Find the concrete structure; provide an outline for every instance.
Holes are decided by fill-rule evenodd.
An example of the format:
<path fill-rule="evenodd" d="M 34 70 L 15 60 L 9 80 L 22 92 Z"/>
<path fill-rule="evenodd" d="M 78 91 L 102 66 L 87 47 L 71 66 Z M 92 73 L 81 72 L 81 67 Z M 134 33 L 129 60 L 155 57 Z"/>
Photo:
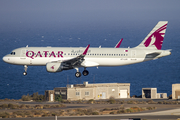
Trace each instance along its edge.
<path fill-rule="evenodd" d="M 180 99 L 180 84 L 172 84 L 172 99 Z"/>
<path fill-rule="evenodd" d="M 167 93 L 157 93 L 157 88 L 142 88 L 142 98 L 147 98 L 156 99 L 163 98 L 167 98 Z"/>
<path fill-rule="evenodd" d="M 149 98 L 153 99 L 157 98 L 157 88 L 142 88 L 142 98 Z"/>
<path fill-rule="evenodd" d="M 48 101 L 53 102 L 55 98 L 54 94 L 54 90 L 46 90 L 45 93 L 45 97 L 46 101 Z"/>
<path fill-rule="evenodd" d="M 157 93 L 157 99 L 162 98 L 167 98 L 167 93 Z"/>
<path fill-rule="evenodd" d="M 93 100 L 104 99 L 109 99 L 110 97 L 119 98 L 130 98 L 130 83 L 104 83 L 92 84 L 88 84 L 88 82 L 84 82 L 84 84 L 67 85 L 67 87 L 62 87 L 54 88 L 54 95 L 61 95 L 63 99 L 74 100 L 85 99 L 83 100 L 95 99 Z"/>

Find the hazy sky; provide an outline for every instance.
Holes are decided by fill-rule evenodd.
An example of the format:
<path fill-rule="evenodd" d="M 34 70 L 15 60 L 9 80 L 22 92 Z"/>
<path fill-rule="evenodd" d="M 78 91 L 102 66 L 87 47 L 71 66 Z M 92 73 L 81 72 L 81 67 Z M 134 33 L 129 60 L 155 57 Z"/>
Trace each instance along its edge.
<path fill-rule="evenodd" d="M 68 20 L 73 21 L 73 17 L 76 20 L 90 19 L 94 20 L 99 19 L 133 19 L 143 19 L 153 17 L 153 14 L 155 17 L 162 16 L 162 17 L 169 16 L 179 18 L 180 6 L 180 1 L 178 0 L 150 0 L 152 1 L 146 0 L 1 0 L 0 3 L 0 13 L 1 19 L 8 22 L 16 20 L 22 21 L 27 20 L 27 18 L 31 20 L 41 20 L 46 21 L 46 20 L 53 21 L 53 19 L 64 20 Z"/>
<path fill-rule="evenodd" d="M 106 23 L 121 21 L 140 21 L 144 20 L 153 21 L 153 20 L 157 22 L 160 20 L 180 20 L 180 0 L 0 0 L 0 15 L 1 17 L 0 22 L 1 30 L 4 28 L 9 28 L 13 25 L 17 25 L 22 24 L 32 26 L 30 25 L 35 25 L 48 26 L 49 24 L 58 25 L 62 25 L 71 23 L 72 24 L 82 24 L 84 23 L 88 25 L 93 23 L 96 24 L 103 22 Z"/>

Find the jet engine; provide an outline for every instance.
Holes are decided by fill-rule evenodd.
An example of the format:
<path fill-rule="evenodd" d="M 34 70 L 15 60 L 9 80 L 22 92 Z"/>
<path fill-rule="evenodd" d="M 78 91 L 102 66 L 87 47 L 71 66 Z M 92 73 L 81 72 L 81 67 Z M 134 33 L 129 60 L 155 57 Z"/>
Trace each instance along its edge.
<path fill-rule="evenodd" d="M 60 72 L 64 70 L 67 70 L 72 69 L 74 68 L 70 66 L 65 64 L 66 63 L 56 62 L 50 62 L 46 64 L 46 70 L 49 72 Z"/>
<path fill-rule="evenodd" d="M 62 67 L 61 63 L 56 63 L 50 62 L 46 64 L 46 70 L 49 72 L 61 72 L 63 69 L 63 65 Z"/>

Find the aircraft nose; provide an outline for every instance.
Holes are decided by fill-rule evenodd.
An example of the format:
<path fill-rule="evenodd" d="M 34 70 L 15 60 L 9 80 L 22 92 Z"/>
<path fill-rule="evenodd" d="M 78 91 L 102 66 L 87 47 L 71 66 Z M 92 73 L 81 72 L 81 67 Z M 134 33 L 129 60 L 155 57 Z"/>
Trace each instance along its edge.
<path fill-rule="evenodd" d="M 6 56 L 4 56 L 3 59 L 4 62 L 8 62 L 9 58 Z"/>

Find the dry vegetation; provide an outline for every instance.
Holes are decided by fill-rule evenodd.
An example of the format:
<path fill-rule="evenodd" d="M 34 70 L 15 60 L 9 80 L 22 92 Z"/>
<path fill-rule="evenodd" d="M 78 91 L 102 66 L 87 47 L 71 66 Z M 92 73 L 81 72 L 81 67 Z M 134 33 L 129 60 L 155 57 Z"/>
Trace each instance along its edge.
<path fill-rule="evenodd" d="M 83 104 L 180 104 L 178 101 L 164 101 L 166 100 L 156 102 L 152 100 L 144 101 L 140 101 L 132 100 L 126 101 L 118 99 L 115 99 L 111 97 L 109 100 L 92 100 L 94 99 L 86 100 L 81 100 L 73 101 L 67 100 L 63 100 L 62 103 L 76 104 L 80 104 L 78 103 Z"/>
<path fill-rule="evenodd" d="M 31 117 L 39 117 L 56 116 L 74 116 L 91 115 L 96 115 L 113 114 L 120 114 L 127 113 L 138 112 L 147 110 L 151 110 L 156 109 L 155 107 L 141 108 L 137 107 L 133 107 L 126 109 L 122 107 L 123 108 L 115 108 L 109 109 L 111 108 L 99 109 L 81 109 L 83 108 L 73 109 L 61 110 L 61 109 L 54 111 L 42 110 L 44 109 L 39 110 L 35 109 L 37 110 L 20 110 L 12 112 L 0 112 L 0 117 L 3 118 L 14 118 Z"/>
<path fill-rule="evenodd" d="M 94 109 L 84 109 L 80 108 L 76 109 L 66 109 L 62 110 L 57 108 L 67 107 L 65 105 L 61 104 L 51 105 L 47 104 L 43 105 L 44 104 L 36 105 L 28 105 L 24 104 L 18 105 L 19 104 L 14 104 L 8 103 L 10 104 L 3 103 L 5 104 L 0 104 L 0 109 L 3 110 L 3 109 L 7 111 L 5 112 L 0 112 L 0 118 L 12 118 L 31 117 L 38 117 L 57 116 L 72 116 L 91 115 L 95 115 L 114 114 L 122 114 L 126 113 L 139 112 L 147 110 L 153 110 L 157 108 L 155 107 L 143 107 L 145 108 L 138 107 L 134 107 L 126 108 L 122 107 L 114 108 Z M 152 100 L 144 101 L 138 101 L 132 100 L 126 101 L 118 99 L 114 99 L 112 96 L 109 100 L 92 100 L 94 99 L 88 100 L 79 100 L 75 101 L 65 100 L 61 100 L 61 103 L 78 104 L 119 104 L 122 106 L 125 104 L 151 104 L 155 105 L 156 104 L 180 104 L 178 101 L 162 101 L 156 102 Z M 32 95 L 22 96 L 22 100 L 25 100 L 41 101 L 45 98 L 41 95 L 38 95 L 38 93 L 36 93 Z M 0 100 L 0 102 L 9 101 L 21 101 L 21 100 L 17 100 L 3 99 L 5 100 Z M 12 109 L 17 109 L 13 112 L 7 110 L 11 110 Z M 59 102 L 61 98 L 59 96 L 58 100 Z"/>
<path fill-rule="evenodd" d="M 62 104 L 54 105 L 36 105 L 32 106 L 23 104 L 19 105 L 15 104 L 8 103 L 10 104 L 2 104 L 0 105 L 0 109 L 42 109 L 53 108 L 57 108 L 66 107 L 66 106 Z"/>
<path fill-rule="evenodd" d="M 6 99 L 0 99 L 0 103 L 1 102 L 7 101 L 5 102 L 10 101 L 23 101 L 20 99 L 18 100 L 5 98 Z"/>

